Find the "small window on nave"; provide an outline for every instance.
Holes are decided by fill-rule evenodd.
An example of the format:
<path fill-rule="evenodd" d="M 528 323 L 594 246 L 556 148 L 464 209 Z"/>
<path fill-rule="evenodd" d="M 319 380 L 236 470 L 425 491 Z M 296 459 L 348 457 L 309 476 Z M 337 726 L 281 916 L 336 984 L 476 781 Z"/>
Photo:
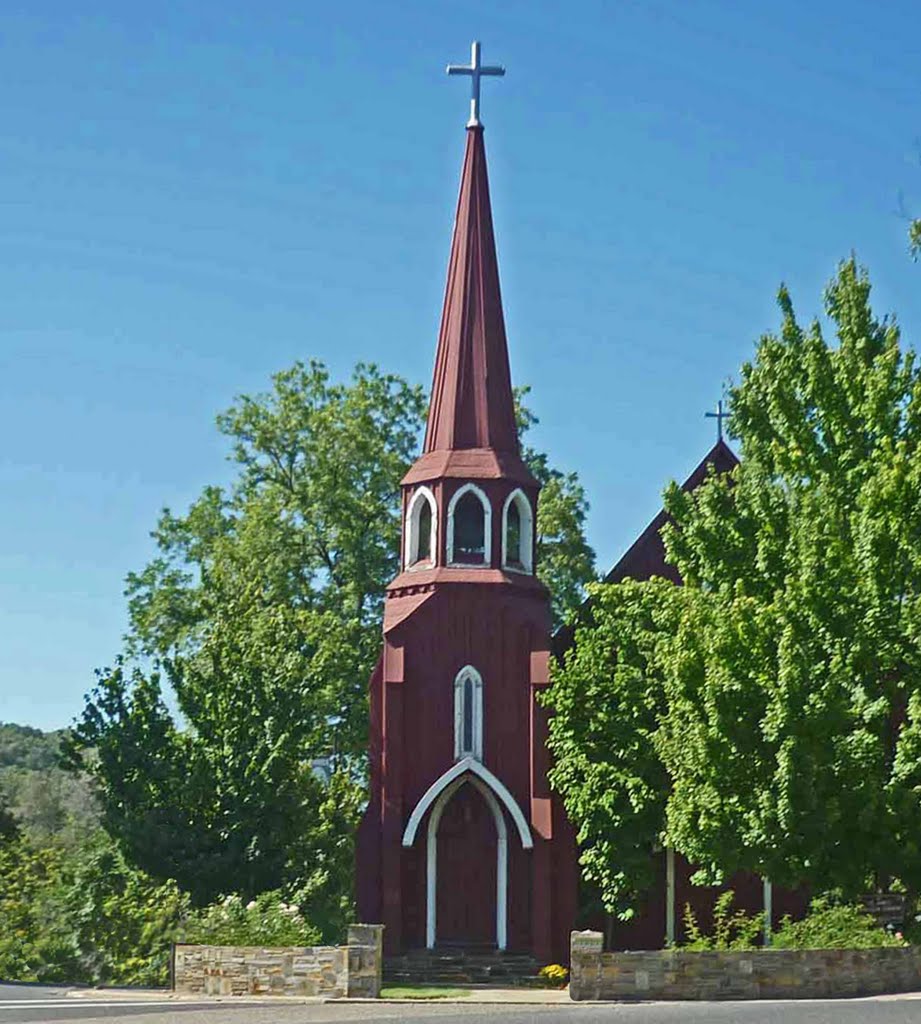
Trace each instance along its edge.
<path fill-rule="evenodd" d="M 454 509 L 453 517 L 453 561 L 471 564 L 482 564 L 485 560 L 485 513 L 483 505 L 475 493 L 467 492 L 460 497 Z"/>

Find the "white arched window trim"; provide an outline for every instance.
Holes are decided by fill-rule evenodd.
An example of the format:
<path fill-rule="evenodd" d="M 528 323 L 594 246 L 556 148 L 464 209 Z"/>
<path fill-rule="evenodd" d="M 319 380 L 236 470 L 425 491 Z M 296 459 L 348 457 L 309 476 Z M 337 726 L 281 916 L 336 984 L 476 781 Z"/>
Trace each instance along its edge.
<path fill-rule="evenodd" d="M 491 525 L 492 511 L 490 502 L 485 493 L 476 485 L 472 483 L 467 483 L 457 490 L 450 500 L 447 512 L 447 561 L 449 566 L 462 566 L 472 568 L 480 567 L 489 568 L 491 561 L 492 530 Z M 482 564 L 459 563 L 454 560 L 454 511 L 459 500 L 468 492 L 474 492 L 482 504 L 484 511 L 484 560 Z"/>
<path fill-rule="evenodd" d="M 461 669 L 455 678 L 454 687 L 455 731 L 455 758 L 459 760 L 465 757 L 472 757 L 482 761 L 483 753 L 483 681 L 476 669 L 468 665 Z M 471 743 L 469 749 L 465 749 L 464 736 L 465 729 L 464 712 L 464 695 L 465 685 L 468 680 L 472 683 L 472 704 Z"/>
<path fill-rule="evenodd" d="M 412 495 L 407 509 L 404 552 L 404 567 L 409 570 L 431 568 L 435 563 L 437 536 L 437 510 L 434 495 L 427 486 L 419 486 Z M 417 560 L 419 545 L 419 521 L 424 502 L 428 504 L 431 516 L 430 551 L 430 559 L 421 562 Z"/>
<path fill-rule="evenodd" d="M 533 514 L 531 504 L 524 492 L 519 488 L 509 494 L 503 506 L 501 539 L 502 549 L 502 565 L 505 570 L 516 572 L 533 573 L 533 543 L 534 533 Z M 521 566 L 509 565 L 507 548 L 508 520 L 509 510 L 513 502 L 517 505 L 520 519 Z"/>

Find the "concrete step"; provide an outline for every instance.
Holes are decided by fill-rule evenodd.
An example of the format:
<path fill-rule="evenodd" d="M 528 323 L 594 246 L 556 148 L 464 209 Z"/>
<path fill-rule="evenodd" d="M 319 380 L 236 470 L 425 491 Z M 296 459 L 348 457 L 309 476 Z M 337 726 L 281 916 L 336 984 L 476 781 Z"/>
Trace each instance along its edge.
<path fill-rule="evenodd" d="M 539 985 L 538 963 L 528 954 L 502 953 L 495 950 L 485 951 L 479 948 L 467 949 L 449 947 L 430 950 L 414 950 L 400 955 L 385 958 L 383 969 L 384 983 L 388 985 L 406 984 L 419 985 L 431 984 L 521 987 Z"/>

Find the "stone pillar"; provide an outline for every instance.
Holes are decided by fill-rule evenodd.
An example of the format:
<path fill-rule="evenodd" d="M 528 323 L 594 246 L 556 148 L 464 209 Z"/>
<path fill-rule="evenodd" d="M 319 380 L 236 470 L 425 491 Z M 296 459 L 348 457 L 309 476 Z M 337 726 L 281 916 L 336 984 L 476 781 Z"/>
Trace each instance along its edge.
<path fill-rule="evenodd" d="M 570 939 L 570 998 L 575 1000 L 601 999 L 603 936 L 601 932 L 587 930 L 585 931 L 572 931 Z"/>
<path fill-rule="evenodd" d="M 382 956 L 384 926 L 371 924 L 351 924 L 348 929 L 347 941 L 348 971 L 346 995 L 351 998 L 379 998 L 382 984 Z"/>

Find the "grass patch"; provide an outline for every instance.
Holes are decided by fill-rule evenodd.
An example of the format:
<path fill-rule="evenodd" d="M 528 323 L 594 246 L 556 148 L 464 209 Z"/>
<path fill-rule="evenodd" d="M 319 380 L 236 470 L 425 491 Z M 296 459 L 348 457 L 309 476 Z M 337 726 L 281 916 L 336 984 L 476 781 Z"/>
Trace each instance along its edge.
<path fill-rule="evenodd" d="M 398 999 L 433 1000 L 451 998 L 460 998 L 470 995 L 469 989 L 433 986 L 387 986 L 382 988 L 380 995 L 381 999 Z"/>

